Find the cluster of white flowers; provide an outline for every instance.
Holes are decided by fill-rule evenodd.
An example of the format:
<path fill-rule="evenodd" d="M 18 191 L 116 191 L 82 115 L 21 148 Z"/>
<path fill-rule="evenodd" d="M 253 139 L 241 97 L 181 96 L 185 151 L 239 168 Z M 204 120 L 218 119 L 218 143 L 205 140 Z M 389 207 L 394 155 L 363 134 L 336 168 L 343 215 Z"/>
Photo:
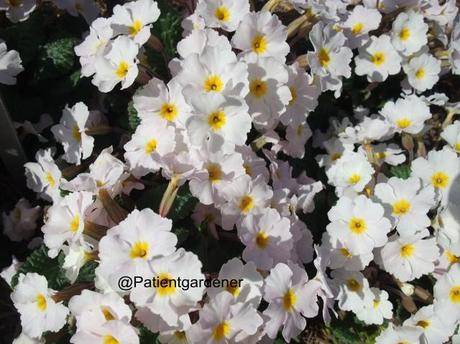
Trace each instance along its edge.
<path fill-rule="evenodd" d="M 140 120 L 135 132 L 117 147 L 109 147 L 94 155 L 94 135 L 110 128 L 105 117 L 81 102 L 64 108 L 61 121 L 50 129 L 65 153 L 55 160 L 51 149 L 37 151 L 36 162 L 26 163 L 27 186 L 53 204 L 46 209 L 42 229 L 50 258 L 63 254 L 66 277 L 74 284 L 82 266 L 90 260 L 98 261 L 94 291 L 85 290 L 67 300 L 63 292 L 49 289 L 45 277 L 33 273 L 21 274 L 11 297 L 22 318 L 23 335 L 38 341 L 46 331 L 60 331 L 68 317 L 75 319 L 76 329 L 70 343 L 139 343 L 137 323 L 158 334 L 161 343 L 245 343 L 272 342 L 280 333 L 287 343 L 307 328 L 307 318 L 322 317 L 328 324 L 335 309 L 351 312 L 366 324 L 382 325 L 392 319 L 396 300 L 413 297 L 426 303 L 401 325 L 391 323 L 377 338 L 377 343 L 443 343 L 453 336 L 460 320 L 460 121 L 454 119 L 460 112 L 460 107 L 443 94 L 425 94 L 447 73 L 460 74 L 460 22 L 454 0 L 413 2 L 386 0 L 361 2 L 302 0 L 289 1 L 301 16 L 286 27 L 274 12 L 281 1 L 270 0 L 261 12 L 252 11 L 248 0 L 199 0 L 194 13 L 183 20 L 184 37 L 177 45 L 178 57 L 169 62 L 170 80 L 153 79 L 134 90 L 133 105 Z M 103 93 L 132 86 L 138 75 L 138 54 L 151 37 L 150 30 L 161 14 L 154 0 L 137 0 L 115 6 L 111 18 L 98 18 L 91 23 L 89 34 L 75 50 L 80 59 L 83 74 Z M 229 236 L 243 245 L 242 254 L 222 265 L 217 278 L 242 280 L 238 288 L 137 287 L 125 292 L 117 283 L 124 276 L 164 279 L 203 279 L 207 273 L 197 255 L 180 247 L 170 219 L 166 218 L 179 188 L 186 183 L 198 202 L 191 217 L 197 226 L 204 224 L 217 241 Z M 343 121 L 331 116 L 328 132 L 312 131 L 307 121 L 323 92 L 332 91 L 337 99 L 346 91 L 345 82 L 353 73 L 370 83 L 368 93 L 388 79 L 400 75 L 402 93 L 395 99 L 386 99 L 376 110 L 355 106 L 354 113 Z M 145 178 L 152 174 L 169 181 L 159 209 L 135 209 L 128 214 L 114 199 L 145 187 Z M 10 214 L 4 214 L 5 232 L 13 241 L 32 237 L 40 210 L 22 199 Z M 337 201 L 327 209 L 328 222 L 316 246 L 304 220 L 315 210 L 315 196 L 327 187 L 335 192 Z M 312 137 L 314 146 L 326 152 L 315 157 L 325 176 L 328 186 L 307 176 L 308 166 L 299 174 L 289 162 L 312 154 L 305 144 Z M 448 112 L 435 145 L 428 150 L 424 138 L 433 128 L 433 105 Z M 309 44 L 302 42 L 307 54 L 294 60 L 290 56 L 290 39 L 308 33 Z M 433 295 L 417 286 L 416 280 L 427 275 L 434 277 Z M 25 6 L 20 15 L 12 10 L 16 1 L 9 0 L 9 18 L 25 18 Z M 79 166 L 73 174 L 62 169 L 62 160 Z M 316 267 L 316 275 L 308 277 L 305 264 Z M 401 167 L 407 174 L 387 177 Z M 15 67 L 6 67 L 9 76 Z"/>

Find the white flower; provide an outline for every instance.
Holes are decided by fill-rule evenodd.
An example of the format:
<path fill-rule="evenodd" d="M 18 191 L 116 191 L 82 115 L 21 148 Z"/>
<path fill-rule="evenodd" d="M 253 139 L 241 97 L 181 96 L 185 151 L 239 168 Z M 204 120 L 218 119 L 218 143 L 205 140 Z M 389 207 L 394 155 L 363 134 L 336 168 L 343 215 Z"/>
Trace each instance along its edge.
<path fill-rule="evenodd" d="M 0 273 L 0 277 L 12 288 L 12 281 L 14 277 L 17 274 L 19 267 L 23 264 L 17 260 L 15 256 L 12 256 L 12 261 L 10 265 L 2 269 Z"/>
<path fill-rule="evenodd" d="M 335 242 L 340 242 L 348 249 L 351 254 L 366 254 L 371 252 L 374 248 L 383 246 L 387 241 L 387 235 L 391 228 L 390 221 L 384 217 L 384 210 L 381 205 L 372 201 L 362 194 L 353 199 L 346 197 L 339 198 L 336 205 L 328 212 L 328 216 L 331 223 L 327 225 L 326 229 L 329 233 L 332 247 L 335 247 Z"/>
<path fill-rule="evenodd" d="M 43 333 L 47 331 L 53 332 L 57 332 L 66 324 L 66 320 L 68 313 L 68 309 L 60 302 L 58 303 L 53 300 L 54 290 L 48 288 L 48 283 L 46 278 L 36 273 L 29 273 L 25 274 L 19 274 L 18 283 L 11 295 L 11 299 L 21 316 L 21 322 L 23 333 L 33 338 L 40 338 Z"/>
<path fill-rule="evenodd" d="M 435 299 L 439 302 L 444 301 L 451 305 L 454 312 L 451 316 L 459 316 L 460 304 L 460 264 L 453 264 L 449 271 L 440 278 L 439 278 L 434 286 L 434 295 Z"/>
<path fill-rule="evenodd" d="M 394 327 L 394 325 L 390 323 L 390 325 L 383 331 L 381 333 L 376 339 L 376 344 L 401 343 L 412 343 L 416 344 L 420 343 L 421 337 L 423 331 L 419 328 L 410 326 Z"/>
<path fill-rule="evenodd" d="M 364 307 L 372 302 L 375 296 L 369 287 L 369 281 L 359 272 L 350 272 L 343 270 L 334 270 L 331 274 L 336 290 L 337 288 L 336 299 L 338 301 L 338 305 L 341 310 L 357 313 L 362 311 Z"/>
<path fill-rule="evenodd" d="M 137 127 L 135 132 L 132 136 L 130 141 L 124 145 L 125 153 L 125 158 L 132 172 L 136 176 L 142 176 L 150 172 L 158 171 L 162 165 L 162 160 L 166 154 L 173 152 L 175 145 L 175 128 L 167 124 L 169 123 L 161 119 L 152 120 L 141 124 Z"/>
<path fill-rule="evenodd" d="M 205 29 L 205 23 L 204 19 L 200 16 L 195 12 L 187 17 L 184 18 L 181 24 L 181 26 L 184 30 L 183 35 L 184 37 L 189 35 L 195 31 L 200 31 Z"/>
<path fill-rule="evenodd" d="M 441 150 L 437 151 L 433 150 L 428 153 L 427 158 L 420 157 L 413 161 L 411 167 L 412 174 L 421 178 L 425 185 L 433 185 L 441 199 L 441 203 L 445 205 L 449 202 L 450 193 L 451 188 L 460 188 L 460 179 L 458 178 L 460 171 L 460 159 L 454 151 L 447 147 L 445 147 Z"/>
<path fill-rule="evenodd" d="M 76 243 L 82 240 L 82 236 L 84 227 L 85 216 L 85 212 L 93 202 L 93 194 L 85 191 L 72 193 L 66 196 L 59 202 L 55 204 L 48 209 L 44 226 L 42 228 L 44 235 L 44 242 L 49 249 L 48 254 L 51 258 L 56 257 L 65 242 L 72 243 Z"/>
<path fill-rule="evenodd" d="M 240 153 L 242 155 L 244 163 L 243 166 L 247 175 L 253 178 L 255 178 L 260 175 L 266 182 L 268 182 L 269 176 L 269 172 L 266 166 L 265 160 L 261 158 L 254 152 L 250 146 L 244 145 L 239 146 L 235 147 L 236 152 Z"/>
<path fill-rule="evenodd" d="M 201 55 L 207 47 L 217 47 L 221 51 L 231 51 L 232 49 L 230 43 L 226 37 L 218 34 L 215 30 L 209 29 L 203 29 L 199 30 L 194 30 L 187 36 L 177 43 L 177 51 L 180 56 L 184 59 L 190 55 L 195 54 Z M 173 59 L 174 63 L 180 62 L 178 63 L 181 64 L 181 61 L 174 61 Z M 169 66 L 171 70 L 171 63 Z M 177 75 L 174 72 L 173 75 Z"/>
<path fill-rule="evenodd" d="M 311 130 L 307 122 L 303 122 L 294 126 L 289 125 L 286 129 L 286 141 L 281 141 L 282 148 L 284 153 L 294 158 L 302 159 L 305 154 L 305 145 L 308 140 L 312 135 Z"/>
<path fill-rule="evenodd" d="M 25 69 L 22 67 L 22 61 L 17 51 L 13 50 L 8 51 L 5 43 L 0 39 L 0 83 L 2 84 L 11 85 L 16 84 L 16 76 Z M 0 11 L 1 9 L 1 2 L 6 0 L 0 0 Z"/>
<path fill-rule="evenodd" d="M 427 53 L 411 58 L 408 63 L 403 65 L 404 72 L 406 73 L 409 84 L 420 93 L 432 88 L 436 84 L 439 79 L 439 74 L 441 71 L 441 61 L 437 59 L 431 55 Z"/>
<path fill-rule="evenodd" d="M 420 178 L 415 177 L 411 177 L 405 180 L 393 177 L 384 183 L 380 183 L 375 186 L 375 194 L 387 208 L 391 214 L 392 219 L 395 221 L 398 231 L 402 235 L 411 235 L 430 226 L 431 221 L 427 214 L 432 207 L 436 205 L 434 189 L 431 185 L 422 187 Z"/>
<path fill-rule="evenodd" d="M 41 208 L 38 206 L 32 207 L 27 199 L 21 198 L 16 204 L 14 209 L 8 213 L 2 213 L 3 225 L 3 232 L 11 241 L 20 241 L 26 239 L 30 239 L 33 235 L 37 226 L 37 220 L 39 216 Z"/>
<path fill-rule="evenodd" d="M 427 37 L 428 25 L 424 21 L 423 16 L 413 11 L 401 12 L 396 18 L 393 23 L 391 34 L 391 42 L 398 51 L 407 56 L 417 52 L 424 46 L 427 44 Z"/>
<path fill-rule="evenodd" d="M 460 121 L 458 120 L 451 124 L 449 125 L 442 131 L 441 136 L 457 153 L 460 153 Z"/>
<path fill-rule="evenodd" d="M 393 307 L 392 303 L 388 300 L 389 294 L 384 290 L 380 290 L 377 288 L 370 288 L 370 289 L 374 296 L 372 302 L 369 304 L 365 304 L 363 309 L 356 313 L 357 318 L 367 324 L 375 324 L 380 325 L 384 323 L 384 319 L 390 319 L 394 316 L 392 311 Z"/>
<path fill-rule="evenodd" d="M 439 257 L 439 249 L 434 238 L 424 239 L 428 234 L 427 230 L 409 236 L 394 236 L 390 238 L 388 243 L 380 250 L 379 264 L 387 271 L 403 282 L 407 282 L 420 277 L 426 274 L 433 272 L 434 268 L 434 263 Z"/>
<path fill-rule="evenodd" d="M 377 164 L 381 164 L 385 163 L 392 166 L 396 166 L 401 164 L 406 161 L 406 157 L 403 150 L 396 144 L 388 144 L 390 145 L 383 144 L 379 144 L 372 146 L 373 156 Z M 360 150 L 362 149 L 362 145 L 359 149 Z"/>
<path fill-rule="evenodd" d="M 400 98 L 395 102 L 390 101 L 385 104 L 381 111 L 381 113 L 391 124 L 395 131 L 400 133 L 402 132 L 406 132 L 410 134 L 417 134 L 423 130 L 425 121 L 431 118 L 430 110 L 426 103 L 418 97 L 414 95 L 410 95 L 405 98 Z"/>
<path fill-rule="evenodd" d="M 390 42 L 390 37 L 387 35 L 382 35 L 378 37 L 371 36 L 367 44 L 359 48 L 359 55 L 355 57 L 355 61 L 356 65 L 355 72 L 358 75 L 367 75 L 368 82 L 382 82 L 386 80 L 389 74 L 390 75 L 398 74 L 401 68 L 401 58 Z"/>
<path fill-rule="evenodd" d="M 63 145 L 65 154 L 64 153 L 64 158 L 67 162 L 79 165 L 81 163 L 81 159 L 86 159 L 91 155 L 94 144 L 94 138 L 86 134 L 86 130 L 91 122 L 90 113 L 87 107 L 83 102 L 76 103 L 71 109 L 67 104 L 62 113 L 60 123 L 52 127 L 51 130 L 57 141 Z"/>
<path fill-rule="evenodd" d="M 97 343 L 112 344 L 112 343 L 135 344 L 139 344 L 139 338 L 134 327 L 127 323 L 117 320 L 109 321 L 101 325 L 97 324 L 88 324 L 88 329 L 77 331 L 70 340 L 70 343 L 74 344 Z"/>
<path fill-rule="evenodd" d="M 286 41 L 287 37 L 287 29 L 276 16 L 268 11 L 261 11 L 248 13 L 243 19 L 231 41 L 234 48 L 241 50 L 243 55 L 249 55 L 254 54 L 261 57 L 273 57 L 283 63 L 290 49 Z"/>
<path fill-rule="evenodd" d="M 314 48 L 314 52 L 308 52 L 307 56 L 311 69 L 313 75 L 319 77 L 322 91 L 331 90 L 335 91 L 336 98 L 340 95 L 342 87 L 342 77 L 349 78 L 351 75 L 351 69 L 349 65 L 353 56 L 351 49 L 345 46 L 346 39 L 343 33 L 335 30 L 332 25 L 326 25 L 322 22 L 318 22 L 313 27 L 309 35 L 310 40 Z"/>
<path fill-rule="evenodd" d="M 270 272 L 270 274 L 265 280 L 263 297 L 269 304 L 268 308 L 263 312 L 269 319 L 266 324 L 266 332 L 269 338 L 275 338 L 281 326 L 283 326 L 282 335 L 287 343 L 294 337 L 300 334 L 306 326 L 306 321 L 303 317 L 311 318 L 317 316 L 319 309 L 317 302 L 317 295 L 320 285 L 317 280 L 308 281 L 308 277 L 303 267 L 293 264 L 287 265 L 279 262 Z"/>
<path fill-rule="evenodd" d="M 345 33 L 348 38 L 348 41 L 351 48 L 357 48 L 363 45 L 369 38 L 368 34 L 370 30 L 371 31 L 375 30 L 379 27 L 382 16 L 378 10 L 369 8 L 359 5 L 354 7 L 346 20 L 341 26 L 345 29 Z"/>
<path fill-rule="evenodd" d="M 290 257 L 293 246 L 292 235 L 290 231 L 290 223 L 289 218 L 281 217 L 277 210 L 268 208 L 263 210 L 261 214 L 246 216 L 238 227 L 238 234 L 243 244 L 246 246 L 242 254 L 243 260 L 254 262 L 259 269 L 268 270 L 278 263 L 287 261 Z"/>
<path fill-rule="evenodd" d="M 12 23 L 16 23 L 24 21 L 28 19 L 31 13 L 35 10 L 36 6 L 36 0 L 0 0 L 0 11 L 6 11 L 6 16 Z"/>
<path fill-rule="evenodd" d="M 128 2 L 123 5 L 116 5 L 113 9 L 113 15 L 111 19 L 111 24 L 115 35 L 121 34 L 126 35 L 139 45 L 143 45 L 149 38 L 152 25 L 160 16 L 160 11 L 156 2 L 152 0 L 135 0 L 137 1 Z"/>
<path fill-rule="evenodd" d="M 104 56 L 97 57 L 95 64 L 95 68 L 96 72 L 92 80 L 92 84 L 98 87 L 99 91 L 105 93 L 109 92 L 121 81 L 121 89 L 127 88 L 133 84 L 138 73 L 137 61 L 138 47 L 132 40 L 125 36 L 119 36 L 113 41 L 109 50 Z"/>
<path fill-rule="evenodd" d="M 207 27 L 216 28 L 221 28 L 226 31 L 231 32 L 236 30 L 242 19 L 249 11 L 249 2 L 246 0 L 203 0 L 198 2 L 198 4 L 195 13 L 203 18 Z"/>
<path fill-rule="evenodd" d="M 244 145 L 246 141 L 247 135 L 251 127 L 251 120 L 248 114 L 247 105 L 242 101 L 236 98 L 230 97 L 225 97 L 219 94 L 197 97 L 191 100 L 193 110 L 191 116 L 186 123 L 186 129 L 191 143 L 198 148 L 204 148 L 206 144 L 210 151 L 214 153 L 218 151 L 227 152 L 233 152 L 235 145 Z"/>
<path fill-rule="evenodd" d="M 61 198 L 59 189 L 61 181 L 61 172 L 55 163 L 51 155 L 51 150 L 41 150 L 37 151 L 36 156 L 37 163 L 29 162 L 24 165 L 27 179 L 27 186 L 35 192 L 40 192 L 43 198 L 49 200 L 56 202 Z"/>

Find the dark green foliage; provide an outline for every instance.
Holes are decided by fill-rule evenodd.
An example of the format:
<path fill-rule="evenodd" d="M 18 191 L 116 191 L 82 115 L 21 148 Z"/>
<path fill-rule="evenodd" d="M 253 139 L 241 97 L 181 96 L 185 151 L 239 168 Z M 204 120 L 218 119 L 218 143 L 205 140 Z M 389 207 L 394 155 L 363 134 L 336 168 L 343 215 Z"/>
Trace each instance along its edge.
<path fill-rule="evenodd" d="M 36 73 L 36 81 L 51 79 L 71 72 L 72 71 L 76 61 L 76 56 L 74 52 L 74 47 L 79 41 L 78 39 L 71 37 L 67 38 L 60 38 L 45 44 L 40 50 L 40 51 Z"/>
<path fill-rule="evenodd" d="M 93 282 L 95 278 L 95 270 L 99 264 L 95 261 L 88 261 L 80 270 L 76 282 Z"/>
<path fill-rule="evenodd" d="M 409 178 L 411 173 L 411 169 L 409 165 L 405 164 L 401 165 L 391 167 L 390 171 L 391 175 L 402 179 L 407 179 Z"/>
<path fill-rule="evenodd" d="M 141 121 L 139 117 L 138 116 L 137 112 L 133 105 L 133 103 L 132 101 L 128 103 L 127 113 L 128 111 L 128 121 L 130 129 L 134 132 Z"/>

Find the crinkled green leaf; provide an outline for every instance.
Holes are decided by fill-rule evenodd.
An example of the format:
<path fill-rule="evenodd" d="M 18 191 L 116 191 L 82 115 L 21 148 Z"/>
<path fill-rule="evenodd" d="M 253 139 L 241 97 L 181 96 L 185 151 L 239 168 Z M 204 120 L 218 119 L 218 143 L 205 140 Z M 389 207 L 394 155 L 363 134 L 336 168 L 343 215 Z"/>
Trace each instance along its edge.
<path fill-rule="evenodd" d="M 404 164 L 404 165 L 393 166 L 390 170 L 391 175 L 402 179 L 407 179 L 409 178 L 411 174 L 411 170 L 409 165 Z"/>
<path fill-rule="evenodd" d="M 140 123 L 141 121 L 135 108 L 134 107 L 132 100 L 131 102 L 129 102 L 127 110 L 128 114 L 128 120 L 129 126 L 132 131 L 135 131 L 137 127 Z"/>
<path fill-rule="evenodd" d="M 76 282 L 90 282 L 94 281 L 95 277 L 95 270 L 99 264 L 95 261 L 88 261 L 80 270 Z"/>
<path fill-rule="evenodd" d="M 142 344 L 159 344 L 158 335 L 159 334 L 153 333 L 143 326 L 141 326 L 139 330 L 139 343 Z"/>
<path fill-rule="evenodd" d="M 76 61 L 76 56 L 74 52 L 74 47 L 79 41 L 77 38 L 71 37 L 60 38 L 46 44 L 41 48 L 38 62 L 37 79 L 42 80 L 51 79 L 71 72 L 72 71 Z"/>

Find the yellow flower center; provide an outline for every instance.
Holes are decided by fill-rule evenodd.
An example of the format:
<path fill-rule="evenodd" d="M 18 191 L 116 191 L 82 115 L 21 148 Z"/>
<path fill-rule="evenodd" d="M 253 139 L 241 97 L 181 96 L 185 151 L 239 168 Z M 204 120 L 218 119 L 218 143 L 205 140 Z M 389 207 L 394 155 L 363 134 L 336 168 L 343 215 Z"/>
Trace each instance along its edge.
<path fill-rule="evenodd" d="M 224 84 L 222 80 L 219 76 L 215 75 L 211 75 L 205 80 L 204 85 L 204 90 L 207 92 L 216 92 L 218 93 L 222 91 L 224 87 Z"/>
<path fill-rule="evenodd" d="M 169 273 L 160 273 L 157 278 L 158 280 L 156 288 L 158 295 L 162 297 L 171 295 L 175 293 L 176 291 L 176 287 L 174 277 Z"/>
<path fill-rule="evenodd" d="M 442 189 L 447 187 L 449 183 L 449 176 L 444 173 L 440 171 L 432 175 L 432 185 L 436 188 L 440 188 Z"/>
<path fill-rule="evenodd" d="M 371 60 L 374 65 L 378 66 L 382 65 L 385 61 L 385 54 L 382 52 L 377 52 L 373 54 Z"/>
<path fill-rule="evenodd" d="M 137 241 L 131 246 L 130 257 L 132 259 L 140 258 L 145 259 L 147 259 L 148 253 L 149 253 L 150 245 L 148 242 L 144 241 Z"/>
<path fill-rule="evenodd" d="M 334 152 L 336 153 L 332 153 L 330 156 L 332 161 L 335 161 L 341 158 L 342 154 L 343 153 Z"/>
<path fill-rule="evenodd" d="M 393 213 L 394 215 L 398 216 L 402 216 L 408 213 L 411 208 L 411 204 L 408 200 L 404 199 L 400 199 L 392 205 Z"/>
<path fill-rule="evenodd" d="M 416 325 L 423 328 L 423 329 L 427 329 L 430 325 L 430 321 L 426 320 L 421 320 L 417 322 Z"/>
<path fill-rule="evenodd" d="M 114 315 L 112 314 L 108 308 L 105 307 L 101 309 L 102 313 L 103 313 L 104 317 L 107 321 L 114 320 L 116 319 Z"/>
<path fill-rule="evenodd" d="M 152 154 L 156 149 L 157 147 L 157 140 L 153 139 L 152 139 L 148 141 L 145 146 L 145 153 L 148 155 Z"/>
<path fill-rule="evenodd" d="M 460 142 L 456 143 L 454 147 L 457 152 L 460 152 Z"/>
<path fill-rule="evenodd" d="M 452 302 L 455 303 L 460 303 L 460 285 L 455 285 L 457 286 L 452 287 L 450 291 L 449 292 L 449 296 Z"/>
<path fill-rule="evenodd" d="M 415 75 L 416 79 L 418 79 L 419 80 L 424 78 L 426 74 L 425 70 L 424 68 L 420 68 L 416 71 Z"/>
<path fill-rule="evenodd" d="M 283 299 L 283 308 L 288 312 L 292 311 L 293 308 L 296 303 L 297 299 L 297 295 L 295 293 L 293 289 L 290 289 L 284 294 Z"/>
<path fill-rule="evenodd" d="M 405 129 L 411 126 L 412 125 L 412 121 L 408 118 L 406 117 L 404 117 L 400 119 L 396 122 L 398 128 L 403 129 Z"/>
<path fill-rule="evenodd" d="M 268 85 L 265 81 L 261 80 L 252 80 L 250 83 L 250 92 L 253 96 L 258 98 L 262 97 L 266 95 L 268 91 Z"/>
<path fill-rule="evenodd" d="M 254 202 L 253 198 L 249 195 L 246 195 L 240 199 L 239 209 L 245 214 L 247 214 L 251 211 L 254 206 Z"/>
<path fill-rule="evenodd" d="M 258 232 L 255 239 L 256 243 L 256 246 L 261 249 L 262 249 L 266 248 L 269 242 L 269 236 L 262 230 Z"/>
<path fill-rule="evenodd" d="M 213 329 L 212 335 L 215 341 L 220 341 L 226 337 L 230 334 L 231 326 L 229 322 L 225 321 L 224 321 L 219 324 Z"/>
<path fill-rule="evenodd" d="M 364 219 L 355 217 L 352 217 L 349 223 L 349 228 L 351 231 L 352 232 L 356 234 L 360 234 L 364 233 L 367 229 L 367 225 Z"/>
<path fill-rule="evenodd" d="M 386 157 L 386 153 L 384 152 L 376 152 L 374 155 L 375 159 L 380 160 L 384 159 Z"/>
<path fill-rule="evenodd" d="M 240 288 L 238 287 L 233 287 L 229 285 L 230 286 L 227 286 L 225 290 L 230 293 L 235 297 L 237 297 L 240 293 Z"/>
<path fill-rule="evenodd" d="M 412 256 L 413 255 L 415 250 L 415 246 L 412 244 L 405 244 L 407 245 L 403 245 L 400 249 L 400 256 L 404 258 L 408 258 Z"/>
<path fill-rule="evenodd" d="M 209 164 L 207 168 L 209 179 L 213 184 L 218 183 L 221 179 L 223 174 L 221 169 L 219 165 L 217 164 Z"/>
<path fill-rule="evenodd" d="M 351 258 L 352 256 L 348 249 L 344 248 L 342 248 L 339 250 L 341 255 L 347 258 Z"/>
<path fill-rule="evenodd" d="M 373 308 L 376 309 L 378 308 L 380 304 L 380 300 L 376 299 L 374 299 L 373 302 Z"/>
<path fill-rule="evenodd" d="M 105 335 L 107 336 L 104 336 L 103 340 L 103 344 L 120 344 L 120 343 L 117 339 L 110 335 Z"/>
<path fill-rule="evenodd" d="M 128 32 L 130 36 L 135 36 L 140 32 L 143 27 L 142 22 L 139 20 L 135 20 L 132 25 L 132 26 L 129 27 Z"/>
<path fill-rule="evenodd" d="M 460 263 L 460 257 L 458 256 L 456 256 L 449 250 L 446 251 L 446 256 L 449 263 L 453 264 Z"/>
<path fill-rule="evenodd" d="M 81 134 L 80 130 L 78 126 L 74 126 L 76 127 L 73 127 L 72 131 L 72 135 L 74 139 L 78 142 L 81 142 Z"/>
<path fill-rule="evenodd" d="M 298 95 L 297 93 L 297 89 L 293 87 L 289 87 L 291 94 L 291 100 L 289 102 L 288 106 L 291 106 L 296 103 Z"/>
<path fill-rule="evenodd" d="M 361 22 L 359 22 L 354 25 L 353 26 L 351 30 L 351 31 L 353 35 L 357 35 L 361 33 L 363 31 L 364 27 L 363 23 Z"/>
<path fill-rule="evenodd" d="M 355 185 L 361 180 L 361 176 L 358 174 L 355 174 L 351 175 L 348 179 L 349 184 Z"/>
<path fill-rule="evenodd" d="M 121 79 L 125 78 L 128 72 L 129 68 L 129 66 L 127 62 L 125 61 L 121 61 L 118 66 L 115 73 L 119 79 Z"/>
<path fill-rule="evenodd" d="M 47 183 L 48 183 L 51 188 L 54 188 L 56 183 L 55 184 L 55 179 L 53 177 L 51 173 L 47 173 L 45 178 L 46 178 Z"/>
<path fill-rule="evenodd" d="M 322 67 L 324 68 L 328 66 L 330 62 L 330 57 L 328 49 L 324 48 L 321 48 L 318 53 L 318 59 L 321 66 Z"/>
<path fill-rule="evenodd" d="M 252 43 L 252 51 L 258 54 L 262 54 L 266 52 L 268 43 L 266 37 L 262 35 L 256 35 L 253 40 Z"/>
<path fill-rule="evenodd" d="M 359 292 L 357 291 L 361 290 L 361 286 L 359 282 L 356 280 L 352 278 L 348 280 L 347 280 L 346 284 L 348 289 L 352 291 L 353 292 Z"/>
<path fill-rule="evenodd" d="M 245 170 L 245 173 L 250 176 L 252 176 L 252 169 L 251 165 L 247 164 L 244 164 L 243 166 Z"/>
<path fill-rule="evenodd" d="M 176 331 L 175 330 L 174 335 L 179 341 L 185 341 L 186 339 L 186 335 L 184 331 Z"/>
<path fill-rule="evenodd" d="M 231 14 L 228 8 L 224 6 L 219 6 L 215 11 L 215 16 L 218 20 L 223 22 L 227 22 L 230 20 L 231 16 Z"/>
<path fill-rule="evenodd" d="M 45 296 L 42 294 L 38 294 L 36 297 L 36 302 L 38 309 L 42 312 L 44 312 L 47 308 L 47 302 Z"/>
<path fill-rule="evenodd" d="M 75 215 L 71 221 L 70 224 L 70 228 L 71 232 L 76 233 L 78 231 L 80 224 L 80 219 L 79 215 Z"/>
<path fill-rule="evenodd" d="M 174 121 L 174 120 L 177 116 L 178 112 L 177 108 L 174 104 L 168 103 L 164 103 L 166 104 L 163 104 L 160 110 L 160 116 L 166 120 L 170 122 Z"/>
<path fill-rule="evenodd" d="M 399 37 L 401 41 L 406 41 L 410 38 L 411 34 L 410 29 L 406 27 L 404 27 L 399 33 Z"/>
<path fill-rule="evenodd" d="M 211 129 L 215 130 L 216 131 L 222 128 L 226 123 L 226 116 L 224 112 L 222 111 L 218 111 L 211 113 L 208 117 L 208 123 Z"/>

